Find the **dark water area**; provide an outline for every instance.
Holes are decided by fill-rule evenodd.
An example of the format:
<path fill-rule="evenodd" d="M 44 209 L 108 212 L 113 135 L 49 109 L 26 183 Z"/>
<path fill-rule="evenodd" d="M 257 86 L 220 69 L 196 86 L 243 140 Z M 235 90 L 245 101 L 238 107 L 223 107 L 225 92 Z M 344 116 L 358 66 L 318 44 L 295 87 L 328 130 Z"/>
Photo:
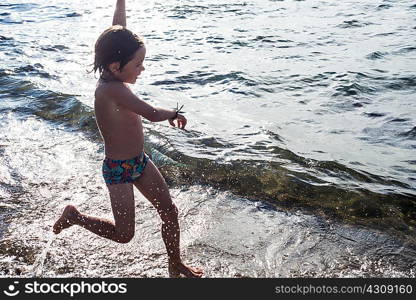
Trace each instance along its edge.
<path fill-rule="evenodd" d="M 166 124 L 145 122 L 146 149 L 165 176 L 186 216 L 194 220 L 211 216 L 198 226 L 185 222 L 184 244 L 189 257 L 211 269 L 210 277 L 341 276 L 414 276 L 415 265 L 416 187 L 416 109 L 414 104 L 416 59 L 413 3 L 409 1 L 350 1 L 346 2 L 257 0 L 244 2 L 190 1 L 150 1 L 129 5 L 128 27 L 145 37 L 147 46 L 146 71 L 132 89 L 143 99 L 156 106 L 175 107 L 177 102 L 185 105 L 188 127 L 186 132 L 170 128 Z M 27 3 L 6 0 L 0 7 L 0 151 L 1 155 L 0 188 L 1 256 L 3 275 L 84 276 L 111 276 L 121 265 L 114 260 L 97 272 L 91 265 L 82 275 L 70 261 L 84 257 L 86 249 L 69 244 L 60 238 L 45 238 L 52 221 L 65 204 L 74 202 L 91 213 L 110 213 L 106 192 L 99 172 L 103 149 L 93 112 L 93 96 L 96 77 L 90 72 L 95 39 L 111 22 L 113 1 L 103 1 L 99 4 L 76 1 L 56 1 L 46 4 L 38 0 Z M 140 246 L 138 240 L 131 246 L 113 246 L 94 238 L 97 247 L 111 247 L 102 256 L 114 252 L 131 261 L 138 246 L 157 271 L 149 271 L 148 261 L 142 258 L 135 269 L 122 269 L 120 276 L 164 276 L 162 249 L 156 234 L 155 217 L 141 200 L 137 207 L 142 212 L 137 223 L 150 242 Z M 18 221 L 38 230 L 22 239 L 22 229 L 12 224 Z M 73 257 L 58 268 L 55 256 L 62 255 L 64 246 Z M 8 261 L 19 259 L 18 271 L 8 271 Z M 306 263 L 296 256 L 296 251 L 311 254 Z M 334 254 L 324 263 L 317 258 L 328 251 Z M 235 235 L 239 235 L 252 246 L 238 245 Z M 250 234 L 245 236 L 238 222 L 245 223 Z M 313 250 L 322 238 L 327 240 L 317 251 Z M 217 257 L 226 255 L 227 259 L 219 264 Z M 87 242 L 91 237 L 82 232 L 82 239 Z"/>

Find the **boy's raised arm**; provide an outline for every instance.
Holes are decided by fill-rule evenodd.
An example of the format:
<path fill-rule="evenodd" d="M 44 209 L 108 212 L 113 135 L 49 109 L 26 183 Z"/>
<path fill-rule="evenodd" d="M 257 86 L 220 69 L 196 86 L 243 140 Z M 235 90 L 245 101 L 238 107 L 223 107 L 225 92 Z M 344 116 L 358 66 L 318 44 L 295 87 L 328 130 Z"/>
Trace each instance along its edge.
<path fill-rule="evenodd" d="M 125 0 L 117 0 L 116 6 L 113 18 L 113 26 L 116 25 L 120 25 L 124 27 L 126 27 L 126 17 L 125 4 Z"/>

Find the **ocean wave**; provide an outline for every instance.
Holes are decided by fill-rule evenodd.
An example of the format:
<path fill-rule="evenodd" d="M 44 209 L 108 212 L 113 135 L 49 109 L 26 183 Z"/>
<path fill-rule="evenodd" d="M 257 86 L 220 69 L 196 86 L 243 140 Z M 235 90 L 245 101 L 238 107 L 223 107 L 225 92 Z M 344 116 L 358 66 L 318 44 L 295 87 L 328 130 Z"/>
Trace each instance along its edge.
<path fill-rule="evenodd" d="M 410 140 L 416 140 L 416 126 L 414 127 L 410 130 L 406 132 L 402 133 L 397 134 L 400 135 L 398 136 L 404 137 Z"/>
<path fill-rule="evenodd" d="M 10 73 L 4 72 L 0 79 L 5 88 L 0 89 L 0 97 L 6 101 L 5 107 L 0 107 L 1 110 L 6 111 L 10 110 L 27 115 L 34 115 L 57 124 L 62 124 L 77 130 L 84 129 L 89 130 L 97 136 L 98 130 L 96 126 L 94 114 L 92 109 L 78 100 L 76 96 L 52 91 L 47 89 L 43 89 L 34 84 L 29 81 L 26 81 L 10 76 Z M 35 72 L 36 75 L 45 76 L 39 71 L 39 67 L 29 66 L 18 68 L 18 74 L 30 72 Z"/>
<path fill-rule="evenodd" d="M 370 22 L 366 22 L 353 19 L 353 20 L 344 21 L 343 23 L 338 25 L 339 28 L 347 29 L 354 28 L 359 28 L 367 26 L 373 24 Z"/>
<path fill-rule="evenodd" d="M 7 4 L 0 4 L 0 7 L 2 7 L 6 9 L 9 9 L 21 11 L 29 11 L 40 6 L 39 4 L 33 3 L 9 3 Z"/>
<path fill-rule="evenodd" d="M 13 70 L 12 73 L 17 76 L 24 76 L 24 77 L 29 75 L 32 76 L 38 76 L 43 78 L 52 79 L 58 79 L 58 77 L 54 75 L 52 75 L 47 72 L 43 71 L 44 68 L 42 64 L 38 63 L 37 63 L 33 65 L 27 65 L 18 67 Z"/>
<path fill-rule="evenodd" d="M 247 15 L 256 15 L 249 7 L 253 6 L 246 2 L 240 3 L 225 3 L 221 4 L 201 5 L 183 5 L 171 7 L 165 8 L 167 7 L 158 8 L 166 12 L 169 18 L 182 19 L 199 17 L 202 15 L 208 15 L 215 16 L 219 18 L 223 18 L 228 15 L 234 15 L 238 16 Z"/>
<path fill-rule="evenodd" d="M 377 51 L 373 52 L 368 55 L 367 54 L 367 58 L 371 60 L 375 60 L 384 58 L 386 54 L 385 52 L 384 52 Z"/>
<path fill-rule="evenodd" d="M 70 49 L 70 48 L 64 45 L 58 44 L 56 45 L 44 45 L 40 47 L 42 50 L 47 51 L 56 51 L 54 52 L 66 50 Z"/>
<path fill-rule="evenodd" d="M 244 73 L 239 71 L 222 74 L 215 74 L 214 72 L 194 71 L 186 75 L 177 77 L 173 80 L 166 80 L 156 81 L 150 84 L 155 85 L 162 85 L 166 86 L 175 85 L 181 86 L 189 84 L 194 84 L 203 86 L 209 84 L 227 84 L 233 82 L 247 86 L 255 86 L 260 83 L 250 78 Z"/>
<path fill-rule="evenodd" d="M 410 76 L 402 77 L 404 76 L 400 77 L 396 77 L 389 79 L 387 79 L 387 81 L 384 85 L 385 88 L 393 90 L 397 90 L 401 91 L 410 90 L 416 91 L 416 76 Z"/>

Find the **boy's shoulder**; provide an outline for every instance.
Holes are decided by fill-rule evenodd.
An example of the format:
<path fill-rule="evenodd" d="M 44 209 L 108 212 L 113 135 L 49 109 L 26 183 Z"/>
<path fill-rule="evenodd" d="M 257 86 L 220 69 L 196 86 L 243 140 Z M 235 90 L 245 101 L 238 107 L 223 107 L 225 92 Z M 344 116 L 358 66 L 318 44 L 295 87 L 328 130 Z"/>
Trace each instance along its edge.
<path fill-rule="evenodd" d="M 129 88 L 122 82 L 116 81 L 105 82 L 103 81 L 99 81 L 96 88 L 95 93 L 95 97 L 96 99 L 105 97 L 106 98 L 118 98 L 131 92 Z"/>

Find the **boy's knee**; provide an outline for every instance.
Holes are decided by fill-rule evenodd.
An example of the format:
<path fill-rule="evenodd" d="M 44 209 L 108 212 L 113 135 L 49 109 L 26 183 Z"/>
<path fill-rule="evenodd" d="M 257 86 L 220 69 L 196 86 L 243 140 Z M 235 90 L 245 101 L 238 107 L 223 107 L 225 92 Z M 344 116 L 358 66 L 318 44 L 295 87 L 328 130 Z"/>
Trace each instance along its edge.
<path fill-rule="evenodd" d="M 128 243 L 132 240 L 135 234 L 135 227 L 130 224 L 127 226 L 120 226 L 116 228 L 116 241 L 123 244 Z"/>
<path fill-rule="evenodd" d="M 134 236 L 134 232 L 127 232 L 120 234 L 118 238 L 117 239 L 118 242 L 124 244 L 128 243 L 132 240 Z"/>

